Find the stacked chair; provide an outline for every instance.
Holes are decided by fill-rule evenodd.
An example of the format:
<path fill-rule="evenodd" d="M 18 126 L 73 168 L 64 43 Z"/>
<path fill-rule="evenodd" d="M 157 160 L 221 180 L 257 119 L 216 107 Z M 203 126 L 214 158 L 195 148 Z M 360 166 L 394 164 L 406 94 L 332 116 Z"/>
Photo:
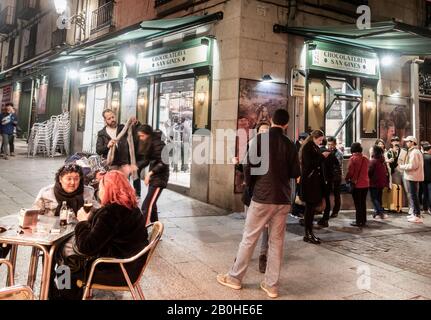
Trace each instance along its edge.
<path fill-rule="evenodd" d="M 48 157 L 53 157 L 57 155 L 69 154 L 70 150 L 69 148 L 70 144 L 70 116 L 68 112 L 66 112 L 58 116 L 53 116 L 48 120 L 41 123 L 35 123 L 31 130 L 28 145 L 28 156 L 36 156 L 38 153 Z"/>

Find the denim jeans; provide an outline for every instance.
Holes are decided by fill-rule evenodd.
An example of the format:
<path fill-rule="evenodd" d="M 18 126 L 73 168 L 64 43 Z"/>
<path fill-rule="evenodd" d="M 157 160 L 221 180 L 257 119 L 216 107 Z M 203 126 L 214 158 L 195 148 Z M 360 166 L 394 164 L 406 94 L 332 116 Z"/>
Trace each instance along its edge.
<path fill-rule="evenodd" d="M 7 134 L 2 134 L 2 152 L 5 156 L 9 155 L 9 135 Z"/>
<path fill-rule="evenodd" d="M 371 198 L 374 208 L 374 215 L 372 216 L 381 215 L 384 213 L 384 209 L 382 207 L 382 194 L 383 190 L 382 188 L 378 188 L 370 187 L 369 189 Z"/>
<path fill-rule="evenodd" d="M 424 181 L 423 184 L 423 196 L 424 194 L 423 202 L 423 206 L 424 210 L 430 210 L 431 208 L 431 181 Z"/>
<path fill-rule="evenodd" d="M 410 206 L 412 206 L 414 215 L 416 216 L 420 216 L 420 208 L 418 192 L 419 192 L 419 182 L 415 181 L 407 180 L 408 188 L 408 193 Z"/>

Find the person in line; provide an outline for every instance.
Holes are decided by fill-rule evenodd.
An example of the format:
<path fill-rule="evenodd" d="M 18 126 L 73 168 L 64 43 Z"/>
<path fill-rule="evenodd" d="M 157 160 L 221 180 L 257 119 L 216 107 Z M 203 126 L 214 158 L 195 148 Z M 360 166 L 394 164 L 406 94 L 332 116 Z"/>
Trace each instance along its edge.
<path fill-rule="evenodd" d="M 169 178 L 169 159 L 162 159 L 162 152 L 165 144 L 162 140 L 162 132 L 159 130 L 155 130 L 149 125 L 144 124 L 137 127 L 136 131 L 139 140 L 145 143 L 145 145 L 138 157 L 137 166 L 138 171 L 142 171 L 145 167 L 149 166 L 149 171 L 145 176 L 144 182 L 148 187 L 148 191 L 142 205 L 142 212 L 146 219 L 146 223 L 147 225 L 152 222 L 158 221 L 157 205 L 157 201 L 164 188 L 166 188 Z"/>
<path fill-rule="evenodd" d="M 2 153 L 5 160 L 8 160 L 9 155 L 14 157 L 14 130 L 18 123 L 18 119 L 13 111 L 13 104 L 8 102 L 5 106 L 5 113 L 2 112 L 0 115 L 0 129 L 2 137 Z"/>
<path fill-rule="evenodd" d="M 345 180 L 350 182 L 354 184 L 352 195 L 354 202 L 356 213 L 356 221 L 351 223 L 352 226 L 359 227 L 366 227 L 367 218 L 366 213 L 366 201 L 369 185 L 368 169 L 369 165 L 369 159 L 362 154 L 363 150 L 361 144 L 356 142 L 351 145 L 351 151 L 352 155 L 349 160 L 348 167 L 348 171 L 346 175 Z"/>
<path fill-rule="evenodd" d="M 274 113 L 271 121 L 272 125 L 268 132 L 260 134 L 250 141 L 247 162 L 244 167 L 245 177 L 247 185 L 254 185 L 252 200 L 246 218 L 242 240 L 239 246 L 235 261 L 228 273 L 217 275 L 217 281 L 222 285 L 238 290 L 242 288 L 242 281 L 245 275 L 259 237 L 265 225 L 269 224 L 269 244 L 267 265 L 265 273 L 265 278 L 260 287 L 269 297 L 274 298 L 278 297 L 279 278 L 281 265 L 283 260 L 283 251 L 287 213 L 291 204 L 291 186 L 290 179 L 296 179 L 300 174 L 298 156 L 295 146 L 284 133 L 288 126 L 289 120 L 289 113 L 283 109 L 278 109 Z M 253 155 L 265 155 L 269 155 L 260 161 L 254 159 Z"/>
<path fill-rule="evenodd" d="M 423 184 L 424 196 L 423 202 L 427 204 L 427 209 L 425 210 L 424 211 L 431 215 L 431 144 L 430 144 L 423 146 L 424 150 L 424 155 L 423 153 L 424 161 L 424 180 Z"/>
<path fill-rule="evenodd" d="M 42 188 L 39 192 L 33 204 L 33 208 L 41 210 L 42 213 L 48 216 L 59 216 L 60 211 L 63 201 L 66 201 L 68 207 L 72 209 L 76 214 L 83 206 L 86 201 L 92 203 L 94 208 L 99 208 L 100 206 L 95 198 L 94 189 L 90 186 L 84 185 L 84 178 L 82 169 L 79 165 L 73 164 L 67 164 L 60 167 L 55 176 L 55 183 L 51 185 Z"/>
<path fill-rule="evenodd" d="M 382 201 L 383 189 L 389 186 L 389 173 L 385 161 L 382 148 L 377 145 L 373 146 L 372 158 L 369 164 L 368 173 L 370 186 L 369 187 L 371 199 L 373 204 L 374 210 L 373 218 L 378 219 L 384 219 L 388 218 L 388 215 L 384 213 L 384 210 L 382 206 Z"/>
<path fill-rule="evenodd" d="M 149 244 L 145 218 L 140 211 L 134 190 L 122 172 L 116 170 L 112 170 L 103 175 L 99 187 L 99 196 L 102 207 L 95 211 L 87 213 L 81 208 L 77 215 L 78 222 L 75 228 L 75 234 L 73 242 L 76 246 L 77 254 L 82 255 L 83 259 L 90 257 L 102 257 L 125 258 L 134 256 Z M 61 255 L 57 257 L 57 264 L 69 266 L 71 271 L 71 289 L 54 289 L 51 298 L 64 300 L 73 299 L 82 299 L 83 289 L 77 286 L 77 279 L 85 281 L 91 264 L 83 264 L 81 269 L 75 269 L 75 265 L 69 264 L 71 260 L 67 256 Z M 123 286 L 128 285 L 118 264 L 104 264 L 97 268 L 93 278 L 94 282 L 100 284 Z M 131 281 L 135 282 L 140 275 L 146 259 L 146 254 L 135 261 L 124 265 Z"/>
<path fill-rule="evenodd" d="M 390 171 L 392 178 L 393 183 L 400 185 L 402 184 L 402 178 L 398 170 L 396 170 L 398 166 L 398 159 L 400 156 L 401 150 L 400 145 L 400 141 L 399 137 L 395 136 L 391 138 L 391 146 L 387 151 L 385 157 L 389 162 Z"/>
<path fill-rule="evenodd" d="M 423 223 L 420 212 L 420 207 L 418 195 L 419 187 L 420 182 L 424 181 L 424 160 L 422 154 L 418 148 L 417 143 L 417 139 L 412 136 L 407 136 L 404 140 L 408 149 L 407 155 L 405 163 L 398 166 L 403 173 L 403 179 L 405 180 L 408 187 L 407 191 L 409 199 L 410 199 L 409 204 L 413 213 L 408 217 L 408 221 L 414 223 Z"/>
<path fill-rule="evenodd" d="M 299 198 L 300 190 L 301 188 L 300 179 L 296 179 L 294 187 L 296 188 L 294 190 L 295 200 L 292 206 L 292 209 L 291 216 L 295 218 L 299 218 L 301 220 L 299 220 L 302 226 L 303 224 L 303 219 L 305 210 L 305 206 L 304 206 Z M 296 147 L 298 154 L 299 152 L 301 147 L 306 139 L 307 139 L 309 135 L 307 132 L 303 132 L 299 134 L 298 139 L 295 143 L 295 147 Z"/>
<path fill-rule="evenodd" d="M 330 137 L 327 139 L 329 140 L 323 139 L 321 148 L 320 149 L 322 153 L 329 152 L 329 154 L 324 160 L 324 176 L 326 180 L 325 197 L 325 205 L 323 217 L 318 221 L 318 225 L 324 228 L 329 226 L 328 222 L 330 217 L 336 217 L 340 209 L 341 204 L 341 200 L 340 189 L 342 173 L 341 169 L 342 161 L 340 165 L 340 162 L 338 152 L 339 152 L 336 146 L 336 138 Z M 331 191 L 334 195 L 334 203 L 333 212 L 331 216 L 330 216 L 331 204 L 330 199 Z M 341 153 L 341 160 L 343 156 Z"/>
<path fill-rule="evenodd" d="M 324 133 L 320 130 L 314 130 L 304 142 L 300 150 L 299 156 L 301 167 L 301 176 L 300 180 L 301 186 L 300 199 L 306 204 L 304 218 L 305 230 L 304 241 L 315 244 L 320 244 L 320 239 L 313 234 L 313 224 L 315 212 L 324 200 L 327 188 L 327 184 L 324 169 L 324 159 L 329 156 L 330 152 L 326 150 L 322 153 L 319 147 L 322 143 L 324 138 Z"/>

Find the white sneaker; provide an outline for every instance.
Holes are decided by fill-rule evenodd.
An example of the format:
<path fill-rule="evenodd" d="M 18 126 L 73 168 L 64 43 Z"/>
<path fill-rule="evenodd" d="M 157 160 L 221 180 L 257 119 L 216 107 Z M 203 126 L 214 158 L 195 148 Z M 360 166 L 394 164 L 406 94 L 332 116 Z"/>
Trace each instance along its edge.
<path fill-rule="evenodd" d="M 431 209 L 428 209 L 427 212 L 430 216 L 431 214 Z"/>
<path fill-rule="evenodd" d="M 389 217 L 389 215 L 388 214 L 384 214 L 380 217 L 383 219 L 388 219 Z"/>
<path fill-rule="evenodd" d="M 376 220 L 380 220 L 383 218 L 379 215 L 375 215 L 373 218 Z"/>
<path fill-rule="evenodd" d="M 417 223 L 423 223 L 423 219 L 421 217 L 415 216 L 410 218 L 409 217 L 408 222 Z"/>

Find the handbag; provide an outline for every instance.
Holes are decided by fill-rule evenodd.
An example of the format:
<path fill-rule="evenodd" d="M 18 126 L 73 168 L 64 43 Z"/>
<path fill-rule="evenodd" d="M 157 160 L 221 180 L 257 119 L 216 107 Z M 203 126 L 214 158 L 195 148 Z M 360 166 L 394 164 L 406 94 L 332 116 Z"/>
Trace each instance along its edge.
<path fill-rule="evenodd" d="M 362 159 L 361 164 L 361 165 L 358 172 L 355 180 L 354 181 L 352 180 L 346 181 L 346 192 L 349 193 L 353 193 L 354 190 L 356 186 L 357 180 L 359 179 L 359 175 L 361 171 L 363 165 L 364 159 Z"/>
<path fill-rule="evenodd" d="M 67 265 L 70 269 L 71 273 L 75 273 L 83 270 L 85 271 L 88 264 L 98 257 L 89 256 L 82 253 L 77 248 L 75 240 L 75 235 L 70 238 L 64 243 L 62 249 L 58 250 L 59 254 L 57 258 L 57 263 L 60 265 Z"/>

